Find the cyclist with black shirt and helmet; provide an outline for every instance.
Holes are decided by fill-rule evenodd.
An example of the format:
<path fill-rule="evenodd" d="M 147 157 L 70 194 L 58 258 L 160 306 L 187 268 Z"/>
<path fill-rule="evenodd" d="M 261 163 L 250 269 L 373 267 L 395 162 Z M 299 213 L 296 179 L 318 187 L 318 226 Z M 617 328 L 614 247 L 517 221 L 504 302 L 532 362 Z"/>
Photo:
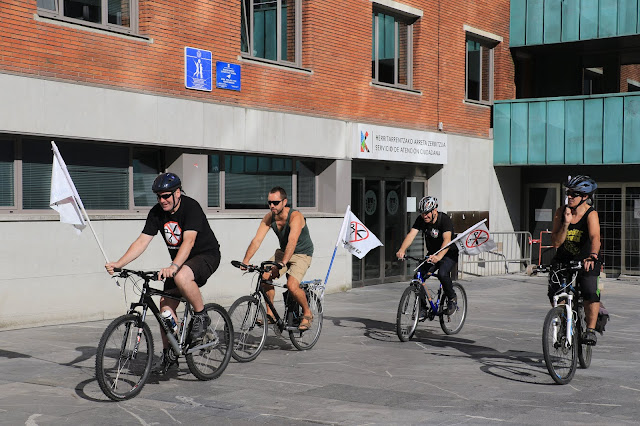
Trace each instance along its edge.
<path fill-rule="evenodd" d="M 583 339 L 586 344 L 595 345 L 597 341 L 595 330 L 600 304 L 600 292 L 598 288 L 598 282 L 601 263 L 598 259 L 601 246 L 599 217 L 597 212 L 587 201 L 591 198 L 597 187 L 596 182 L 588 176 L 579 175 L 569 179 L 564 185 L 566 189 L 567 204 L 557 209 L 554 218 L 554 223 L 551 236 L 553 245 L 557 251 L 552 263 L 580 260 L 585 266 L 578 276 L 581 294 L 583 298 L 587 329 Z M 551 301 L 558 288 L 558 284 L 550 283 L 548 295 Z"/>
<path fill-rule="evenodd" d="M 446 313 L 449 314 L 455 311 L 456 296 L 450 274 L 458 259 L 458 250 L 455 244 L 445 248 L 454 237 L 453 223 L 449 216 L 438 212 L 438 202 L 436 197 L 426 196 L 419 201 L 418 210 L 421 214 L 415 221 L 413 225 L 396 254 L 399 259 L 404 259 L 406 250 L 412 243 L 419 231 L 423 233 L 429 255 L 427 262 L 423 264 L 420 271 L 423 277 L 429 272 L 437 271 L 437 277 L 442 285 L 444 292 L 448 299 Z"/>
<path fill-rule="evenodd" d="M 163 236 L 171 258 L 171 264 L 159 271 L 159 279 L 165 279 L 164 290 L 168 292 L 179 293 L 189 301 L 194 311 L 190 336 L 192 343 L 203 337 L 211 321 L 204 311 L 203 299 L 199 289 L 218 268 L 220 261 L 219 244 L 199 203 L 183 193 L 179 177 L 173 173 L 163 173 L 156 177 L 152 185 L 152 191 L 156 193 L 158 202 L 149 212 L 142 232 L 118 261 L 108 263 L 104 266 L 110 274 L 114 274 L 114 268 L 122 268 L 137 258 L 144 252 L 155 235 L 160 232 Z M 163 348 L 163 356 L 160 362 L 154 369 L 155 373 L 164 374 L 173 364 L 177 365 L 177 360 L 166 355 L 170 344 L 162 332 Z M 179 303 L 178 300 L 160 298 L 160 311 L 169 310 L 177 321 L 175 311 Z"/>

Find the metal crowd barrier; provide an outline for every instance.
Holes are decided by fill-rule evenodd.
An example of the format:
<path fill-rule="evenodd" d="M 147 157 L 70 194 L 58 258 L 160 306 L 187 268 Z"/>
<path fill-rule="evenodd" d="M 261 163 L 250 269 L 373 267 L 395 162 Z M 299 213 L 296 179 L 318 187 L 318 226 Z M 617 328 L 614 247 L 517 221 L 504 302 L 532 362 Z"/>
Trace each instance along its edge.
<path fill-rule="evenodd" d="M 531 257 L 532 247 L 531 243 L 532 237 L 530 232 L 526 231 L 515 231 L 513 232 L 490 232 L 491 237 L 496 243 L 496 249 L 489 252 L 485 252 L 472 256 L 460 254 L 458 264 L 458 277 L 461 278 L 466 274 L 474 276 L 487 276 L 518 273 L 524 272 L 527 266 L 531 264 Z"/>

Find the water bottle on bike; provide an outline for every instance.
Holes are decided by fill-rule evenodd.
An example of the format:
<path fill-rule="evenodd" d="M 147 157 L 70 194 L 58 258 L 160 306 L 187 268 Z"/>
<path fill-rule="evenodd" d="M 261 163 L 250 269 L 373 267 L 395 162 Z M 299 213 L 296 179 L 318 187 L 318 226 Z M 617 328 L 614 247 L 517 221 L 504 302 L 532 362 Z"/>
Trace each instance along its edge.
<path fill-rule="evenodd" d="M 163 311 L 162 311 L 161 315 L 166 324 L 169 329 L 173 331 L 174 336 L 176 336 L 177 338 L 178 326 L 172 314 L 169 310 L 165 310 Z"/>

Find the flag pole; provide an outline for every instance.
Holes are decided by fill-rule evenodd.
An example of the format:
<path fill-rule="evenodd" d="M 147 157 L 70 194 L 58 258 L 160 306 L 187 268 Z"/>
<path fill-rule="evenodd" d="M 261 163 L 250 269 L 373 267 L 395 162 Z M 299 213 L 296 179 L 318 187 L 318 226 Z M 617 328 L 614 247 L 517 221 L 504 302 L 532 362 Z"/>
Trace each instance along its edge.
<path fill-rule="evenodd" d="M 335 258 L 336 252 L 345 230 L 346 225 L 347 227 L 350 210 L 350 205 L 348 205 L 343 220 L 338 237 L 337 238 L 333 253 L 331 259 L 329 267 L 325 278 L 323 287 L 322 292 L 320 298 L 323 299 L 324 291 L 325 291 L 331 269 Z"/>
<path fill-rule="evenodd" d="M 96 232 L 92 225 L 92 224 L 86 211 L 79 195 L 68 172 L 66 165 L 54 141 L 51 141 L 52 147 L 54 154 L 57 158 L 63 170 L 66 179 L 73 192 L 73 195 L 84 216 L 105 259 L 106 263 L 109 263 L 109 261 L 105 251 L 102 245 L 99 240 Z"/>

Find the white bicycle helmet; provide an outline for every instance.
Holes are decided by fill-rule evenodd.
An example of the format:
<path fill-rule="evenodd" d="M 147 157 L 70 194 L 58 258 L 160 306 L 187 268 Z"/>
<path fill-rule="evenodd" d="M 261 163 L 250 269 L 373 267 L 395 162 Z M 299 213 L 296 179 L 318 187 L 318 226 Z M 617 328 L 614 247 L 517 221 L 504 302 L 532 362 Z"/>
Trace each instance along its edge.
<path fill-rule="evenodd" d="M 438 207 L 438 203 L 437 198 L 430 196 L 424 196 L 420 201 L 418 207 L 418 211 L 421 213 L 425 214 L 430 212 Z"/>

